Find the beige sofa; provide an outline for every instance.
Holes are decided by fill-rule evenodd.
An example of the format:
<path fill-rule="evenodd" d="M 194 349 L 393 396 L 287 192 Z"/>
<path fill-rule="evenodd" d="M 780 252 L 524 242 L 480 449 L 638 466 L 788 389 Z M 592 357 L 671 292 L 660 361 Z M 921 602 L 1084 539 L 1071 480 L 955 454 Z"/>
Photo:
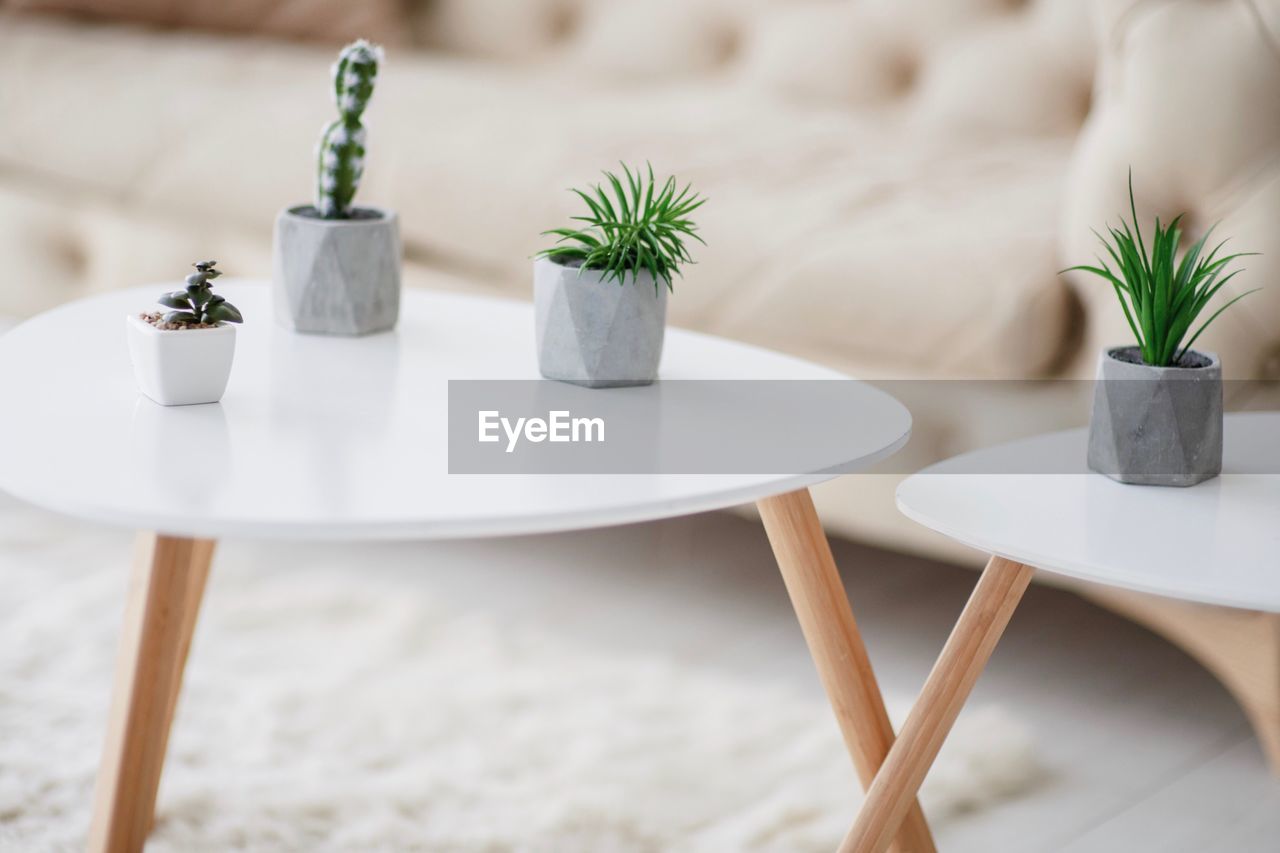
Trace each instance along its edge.
<path fill-rule="evenodd" d="M 1237 281 L 1240 289 L 1276 280 L 1280 261 L 1280 1 L 1106 0 L 1090 8 L 1079 0 L 800 0 L 439 0 L 406 9 L 368 118 L 372 151 L 360 197 L 401 211 L 410 284 L 529 296 L 529 255 L 573 207 L 566 188 L 623 159 L 689 178 L 711 198 L 702 219 L 708 243 L 672 301 L 673 322 L 794 352 L 866 377 L 1041 379 L 1088 375 L 1099 346 L 1127 338 L 1113 294 L 1095 282 L 1066 280 L 1056 270 L 1094 255 L 1089 228 L 1116 217 L 1130 164 L 1144 213 L 1187 211 L 1196 230 L 1220 219 L 1241 246 L 1264 252 Z M 309 196 L 314 139 L 332 110 L 326 87 L 332 46 L 13 13 L 0 21 L 0 315 L 19 317 L 96 290 L 173 277 L 193 258 L 213 255 L 233 274 L 267 275 L 273 213 Z M 916 416 L 916 434 L 897 470 L 1012 435 L 1085 422 L 1088 402 L 1063 385 L 1018 391 L 1021 407 L 999 394 L 942 400 L 925 384 L 907 398 Z M 900 519 L 891 502 L 895 476 L 835 482 L 818 495 L 833 529 L 883 544 L 972 560 L 972 556 Z M 1237 377 L 1280 373 L 1280 287 L 1271 287 L 1228 314 L 1205 339 Z"/>

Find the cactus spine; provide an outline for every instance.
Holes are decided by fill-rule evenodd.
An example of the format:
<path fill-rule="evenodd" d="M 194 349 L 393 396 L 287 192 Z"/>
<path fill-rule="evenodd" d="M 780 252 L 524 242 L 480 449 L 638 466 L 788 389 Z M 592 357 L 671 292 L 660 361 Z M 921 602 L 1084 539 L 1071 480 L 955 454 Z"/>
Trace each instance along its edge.
<path fill-rule="evenodd" d="M 373 92 L 379 65 L 384 57 L 381 48 L 362 39 L 345 46 L 332 69 L 335 98 L 340 116 L 324 128 L 319 145 L 317 178 L 316 207 L 322 217 L 328 219 L 344 219 L 349 217 L 351 204 L 362 174 L 365 149 L 365 129 L 361 122 L 361 117 Z"/>

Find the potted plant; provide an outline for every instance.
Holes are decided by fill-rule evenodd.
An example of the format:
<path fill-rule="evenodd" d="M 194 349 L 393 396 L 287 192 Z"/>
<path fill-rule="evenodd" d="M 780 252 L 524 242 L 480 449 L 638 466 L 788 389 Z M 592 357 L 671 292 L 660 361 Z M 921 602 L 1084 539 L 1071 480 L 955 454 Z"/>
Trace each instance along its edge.
<path fill-rule="evenodd" d="M 1226 272 L 1231 262 L 1251 252 L 1218 256 L 1225 240 L 1204 254 L 1211 228 L 1178 259 L 1181 215 L 1166 225 L 1155 219 L 1150 247 L 1142 240 L 1130 176 L 1129 193 L 1132 227 L 1122 219 L 1120 229 L 1108 226 L 1110 240 L 1098 235 L 1114 267 L 1100 258 L 1097 266 L 1078 266 L 1070 268 L 1100 276 L 1112 285 L 1137 344 L 1106 349 L 1100 356 L 1089 434 L 1088 467 L 1122 483 L 1187 487 L 1219 475 L 1222 463 L 1223 403 L 1221 363 L 1215 354 L 1191 349 L 1197 338 L 1220 314 L 1249 292 L 1238 295 L 1220 307 L 1187 338 L 1193 324 L 1214 297 L 1240 270 Z"/>
<path fill-rule="evenodd" d="M 705 202 L 687 185 L 679 191 L 673 176 L 658 184 L 650 165 L 646 177 L 623 164 L 624 178 L 604 171 L 608 190 L 597 184 L 587 190 L 571 189 L 585 204 L 588 212 L 571 218 L 584 225 L 554 229 L 543 233 L 560 237 L 555 246 L 537 252 L 534 263 L 534 294 L 539 369 L 543 377 L 593 387 L 648 385 L 656 378 L 664 337 L 667 299 L 682 265 L 693 261 L 683 241 L 688 237 L 702 242 L 689 215 Z"/>
<path fill-rule="evenodd" d="M 345 335 L 360 335 L 394 328 L 399 314 L 401 249 L 397 214 L 389 209 L 351 205 L 363 172 L 366 134 L 361 118 L 372 94 L 383 55 L 380 48 L 361 39 L 343 48 L 331 72 L 339 117 L 324 128 L 318 146 L 316 203 L 282 209 L 275 222 L 273 269 L 274 304 L 277 321 L 299 332 Z"/>
<path fill-rule="evenodd" d="M 170 406 L 217 402 L 222 396 L 230 374 L 235 348 L 235 325 L 244 321 L 240 312 L 222 296 L 212 293 L 210 281 L 222 274 L 215 268 L 216 260 L 194 263 L 197 272 L 187 276 L 185 289 L 165 293 L 156 301 L 170 311 L 147 312 L 127 317 L 127 338 L 137 384 L 142 393 L 161 405 Z"/>

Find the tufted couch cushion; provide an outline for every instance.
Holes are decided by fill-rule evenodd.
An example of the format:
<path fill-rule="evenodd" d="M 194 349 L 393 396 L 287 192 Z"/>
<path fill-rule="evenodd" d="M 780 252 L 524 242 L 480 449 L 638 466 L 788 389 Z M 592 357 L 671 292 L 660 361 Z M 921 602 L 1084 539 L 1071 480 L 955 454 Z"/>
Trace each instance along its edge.
<path fill-rule="evenodd" d="M 1140 218 L 1186 216 L 1188 239 L 1194 239 L 1215 223 L 1232 248 L 1263 253 L 1241 261 L 1246 270 L 1225 288 L 1217 303 L 1245 290 L 1263 287 L 1218 319 L 1196 344 L 1220 353 L 1227 376 L 1280 378 L 1280 143 L 1280 4 L 1271 0 L 1228 0 L 1217 2 L 1102 0 L 1096 3 L 1101 59 L 1095 107 L 1073 158 L 1062 233 L 1062 253 L 1074 262 L 1088 262 L 1098 250 L 1089 228 L 1117 220 L 1127 210 L 1126 175 L 1131 167 Z M 1079 371 L 1091 371 L 1094 352 L 1132 337 L 1110 288 L 1102 282 L 1079 276 L 1074 279 L 1091 321 Z"/>
<path fill-rule="evenodd" d="M 592 79 L 629 84 L 714 77 L 757 93 L 843 110 L 900 105 L 925 128 L 1074 134 L 1088 109 L 1094 51 L 1083 4 L 1077 0 L 522 0 L 430 0 L 419 5 L 417 33 L 427 46 L 465 56 L 561 68 Z"/>

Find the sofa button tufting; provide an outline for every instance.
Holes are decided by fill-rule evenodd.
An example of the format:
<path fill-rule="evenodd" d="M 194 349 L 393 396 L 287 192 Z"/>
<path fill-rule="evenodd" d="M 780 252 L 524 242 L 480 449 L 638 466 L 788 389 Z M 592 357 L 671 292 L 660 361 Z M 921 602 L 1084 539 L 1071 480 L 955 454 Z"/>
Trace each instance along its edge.
<path fill-rule="evenodd" d="M 739 28 L 727 23 L 713 30 L 710 36 L 713 46 L 713 52 L 712 65 L 717 66 L 729 65 L 740 56 L 743 43 L 743 35 Z"/>
<path fill-rule="evenodd" d="M 890 96 L 901 98 L 905 97 L 914 91 L 919 80 L 922 68 L 922 63 L 916 56 L 903 53 L 890 60 L 890 72 L 887 78 Z"/>
<path fill-rule="evenodd" d="M 546 37 L 549 46 L 557 46 L 568 42 L 578 30 L 581 19 L 581 9 L 575 4 L 571 2 L 558 2 L 549 7 L 547 14 Z"/>
<path fill-rule="evenodd" d="M 1280 347 L 1273 347 L 1262 356 L 1257 375 L 1260 380 L 1267 381 L 1273 381 L 1280 380 Z"/>
<path fill-rule="evenodd" d="M 63 272 L 69 285 L 79 288 L 89 265 L 89 254 L 88 247 L 80 236 L 64 228 L 49 233 L 46 243 L 49 253 Z"/>

